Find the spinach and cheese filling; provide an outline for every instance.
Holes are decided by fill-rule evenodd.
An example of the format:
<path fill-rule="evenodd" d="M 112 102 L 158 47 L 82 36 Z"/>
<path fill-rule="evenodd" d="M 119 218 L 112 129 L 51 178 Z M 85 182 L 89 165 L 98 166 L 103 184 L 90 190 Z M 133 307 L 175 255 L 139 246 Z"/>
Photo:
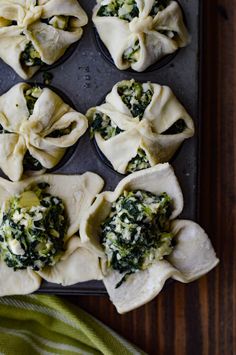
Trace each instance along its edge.
<path fill-rule="evenodd" d="M 105 0 L 101 1 L 101 6 L 98 11 L 97 16 L 104 17 L 117 17 L 120 19 L 128 21 L 132 21 L 135 17 L 139 17 L 139 9 L 136 0 Z M 155 0 L 152 7 L 149 15 L 153 17 L 155 17 L 158 13 L 159 12 L 164 10 L 170 4 L 170 0 Z"/>
<path fill-rule="evenodd" d="M 110 117 L 103 113 L 98 111 L 95 111 L 92 117 L 90 125 L 90 135 L 91 139 L 94 138 L 95 132 L 96 132 L 100 133 L 103 139 L 107 140 L 122 132 L 123 132 L 111 119 Z"/>
<path fill-rule="evenodd" d="M 127 81 L 125 85 L 123 84 L 118 86 L 118 93 L 122 100 L 126 105 L 129 109 L 131 113 L 134 118 L 139 118 L 139 120 L 142 120 L 145 111 L 147 107 L 151 102 L 153 95 L 153 89 L 151 83 L 140 83 L 133 80 L 129 80 L 131 81 Z"/>
<path fill-rule="evenodd" d="M 39 66 L 43 65 L 43 61 L 41 59 L 40 53 L 36 50 L 32 42 L 29 42 L 26 46 L 24 50 L 21 54 L 20 61 L 22 66 L 31 67 L 35 66 Z"/>
<path fill-rule="evenodd" d="M 120 19 L 125 20 L 130 22 L 134 18 L 139 16 L 139 9 L 137 5 L 136 0 L 104 0 L 102 1 L 101 2 L 101 6 L 97 13 L 97 16 L 104 17 L 117 17 Z"/>
<path fill-rule="evenodd" d="M 36 271 L 43 269 L 45 266 L 54 265 L 60 258 L 64 249 L 64 237 L 67 230 L 67 221 L 65 207 L 62 200 L 58 197 L 51 195 L 45 191 L 49 185 L 45 183 L 41 183 L 31 189 L 11 198 L 2 209 L 0 215 L 0 253 L 1 259 L 5 261 L 7 265 L 15 270 L 25 269 L 29 267 Z"/>
<path fill-rule="evenodd" d="M 177 32 L 169 30 L 165 30 L 159 29 L 158 32 L 163 35 L 166 36 L 171 39 L 175 39 L 174 38 L 177 34 Z"/>
<path fill-rule="evenodd" d="M 172 135 L 182 133 L 187 127 L 186 122 L 182 119 L 180 117 L 180 119 L 176 121 L 173 125 L 166 130 L 167 131 L 162 132 L 163 135 Z"/>
<path fill-rule="evenodd" d="M 30 151 L 27 150 L 24 156 L 23 161 L 23 167 L 24 171 L 39 171 L 43 169 L 43 167 L 41 163 L 28 152 Z"/>
<path fill-rule="evenodd" d="M 127 174 L 128 173 L 131 173 L 136 171 L 146 169 L 150 167 L 151 166 L 149 161 L 145 152 L 142 148 L 139 148 L 137 154 L 129 163 L 126 169 Z"/>
<path fill-rule="evenodd" d="M 127 62 L 133 63 L 137 62 L 139 60 L 140 52 L 140 44 L 138 38 L 134 43 L 134 44 L 127 48 L 124 52 L 122 57 L 124 61 L 129 61 Z"/>
<path fill-rule="evenodd" d="M 170 223 L 169 219 L 172 212 L 172 200 L 165 192 L 158 196 L 146 191 L 138 190 L 136 191 L 125 191 L 112 206 L 110 214 L 101 226 L 101 231 L 100 240 L 105 252 L 107 258 L 108 266 L 113 269 L 125 274 L 116 286 L 117 288 L 126 280 L 127 276 L 140 270 L 145 270 L 154 262 L 162 259 L 172 253 L 173 249 L 173 235 L 170 231 Z"/>
<path fill-rule="evenodd" d="M 34 86 L 29 89 L 27 89 L 24 93 L 24 95 L 29 113 L 31 116 L 33 113 L 35 104 L 38 99 L 41 95 L 42 93 L 42 89 L 40 87 Z"/>
<path fill-rule="evenodd" d="M 155 17 L 158 13 L 162 11 L 168 7 L 171 1 L 169 0 L 155 0 L 151 11 L 150 14 L 150 16 Z M 158 33 L 159 33 L 171 39 L 174 39 L 175 36 L 179 34 L 175 31 L 158 28 Z"/>
<path fill-rule="evenodd" d="M 63 30 L 67 30 L 69 27 L 69 22 L 70 18 L 69 16 L 65 16 L 61 15 L 59 16 L 54 16 L 48 20 L 48 24 L 52 26 L 57 29 Z"/>
<path fill-rule="evenodd" d="M 54 138 L 59 138 L 64 136 L 70 134 L 75 127 L 76 123 L 74 122 L 72 122 L 68 127 L 61 129 L 59 129 L 55 130 L 48 135 L 47 136 L 47 137 Z"/>
<path fill-rule="evenodd" d="M 47 24 L 57 29 L 65 31 L 69 31 L 73 29 L 74 26 L 75 28 L 79 20 L 72 16 L 61 15 L 57 15 L 46 19 L 41 19 L 42 22 Z"/>
<path fill-rule="evenodd" d="M 170 0 L 155 0 L 152 8 L 150 14 L 150 16 L 155 17 L 158 13 L 158 12 L 162 11 L 170 4 Z"/>

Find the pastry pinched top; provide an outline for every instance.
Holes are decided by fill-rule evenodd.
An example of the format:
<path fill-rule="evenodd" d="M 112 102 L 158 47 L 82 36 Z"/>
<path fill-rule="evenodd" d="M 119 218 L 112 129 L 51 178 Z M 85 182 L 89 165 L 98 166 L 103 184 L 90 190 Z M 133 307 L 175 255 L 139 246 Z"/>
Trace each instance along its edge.
<path fill-rule="evenodd" d="M 98 0 L 93 12 L 93 21 L 100 37 L 109 51 L 113 59 L 115 64 L 119 69 L 124 70 L 130 67 L 136 71 L 141 72 L 164 56 L 175 52 L 178 48 L 186 46 L 189 41 L 189 37 L 188 32 L 184 23 L 181 9 L 177 1 L 161 0 Z"/>
<path fill-rule="evenodd" d="M 67 148 L 73 145 L 85 132 L 88 126 L 86 117 L 73 109 L 68 104 L 64 103 L 62 99 L 49 88 L 38 89 L 37 97 L 30 96 L 31 86 L 26 83 L 20 83 L 11 88 L 9 91 L 0 97 L 0 167 L 3 171 L 11 180 L 16 181 L 21 179 L 24 170 L 35 170 L 49 169 L 57 165 L 65 153 Z M 36 169 L 29 165 L 28 163 L 32 163 L 36 165 Z"/>
<path fill-rule="evenodd" d="M 96 140 L 98 147 L 110 162 L 115 170 L 123 174 L 127 172 L 131 172 L 169 161 L 183 141 L 194 134 L 194 126 L 193 121 L 185 109 L 177 99 L 169 87 L 151 83 L 146 83 L 142 84 L 132 80 L 128 81 L 124 80 L 116 84 L 106 98 L 105 103 L 99 106 L 92 108 L 87 112 L 87 116 L 90 121 L 92 132 Z"/>

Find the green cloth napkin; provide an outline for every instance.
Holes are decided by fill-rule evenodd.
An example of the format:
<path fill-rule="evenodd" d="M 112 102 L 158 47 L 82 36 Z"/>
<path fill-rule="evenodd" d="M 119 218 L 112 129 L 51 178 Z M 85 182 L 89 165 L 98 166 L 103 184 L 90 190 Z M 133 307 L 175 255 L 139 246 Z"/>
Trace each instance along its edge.
<path fill-rule="evenodd" d="M 40 354 L 44 355 L 55 354 L 64 354 L 69 355 L 80 354 L 84 355 L 91 354 L 109 354 L 116 355 L 145 354 L 136 348 L 123 338 L 99 321 L 82 310 L 74 306 L 55 296 L 33 295 L 27 296 L 5 297 L 0 298 L 0 355 L 29 355 Z"/>

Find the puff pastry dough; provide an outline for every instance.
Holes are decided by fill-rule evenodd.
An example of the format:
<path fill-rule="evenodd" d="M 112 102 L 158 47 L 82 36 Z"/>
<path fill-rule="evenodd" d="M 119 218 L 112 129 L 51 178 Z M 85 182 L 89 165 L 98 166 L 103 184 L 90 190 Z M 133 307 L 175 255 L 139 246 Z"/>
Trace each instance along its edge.
<path fill-rule="evenodd" d="M 11 180 L 16 181 L 21 179 L 24 169 L 24 158 L 28 153 L 41 164 L 42 168 L 49 169 L 57 165 L 65 153 L 67 148 L 73 145 L 85 132 L 88 126 L 86 117 L 72 109 L 69 105 L 65 104 L 61 98 L 51 90 L 47 88 L 43 88 L 39 98 L 37 99 L 31 112 L 29 110 L 25 96 L 28 89 L 30 89 L 30 85 L 24 83 L 20 83 L 11 88 L 9 91 L 0 97 L 0 123 L 1 127 L 0 136 L 0 166 L 3 171 Z M 55 132 L 62 132 L 69 127 L 68 134 L 55 136 Z"/>
<path fill-rule="evenodd" d="M 32 185 L 39 183 L 45 182 L 49 184 L 48 192 L 52 195 L 61 198 L 66 208 L 68 220 L 68 229 L 64 239 L 65 243 L 65 252 L 61 259 L 55 265 L 36 272 L 29 268 L 15 271 L 7 266 L 1 258 L 0 252 L 0 296 L 19 294 L 26 294 L 36 291 L 40 286 L 42 278 L 51 282 L 59 283 L 65 286 L 93 279 L 101 279 L 101 272 L 98 257 L 89 249 L 89 243 L 81 244 L 80 238 L 74 234 L 78 232 L 85 211 L 89 208 L 95 197 L 101 190 L 103 186 L 103 181 L 98 175 L 88 172 L 80 176 L 78 175 L 70 176 L 44 174 L 46 175 L 26 179 L 20 182 L 10 182 L 0 178 L 0 203 L 2 208 L 8 199 L 17 194 L 21 193 Z"/>
<path fill-rule="evenodd" d="M 94 9 L 93 16 L 93 21 L 100 37 L 110 53 L 118 69 L 124 70 L 130 67 L 136 71 L 141 72 L 166 55 L 175 52 L 178 48 L 186 46 L 189 41 L 189 36 L 183 20 L 182 12 L 179 4 L 175 1 L 138 0 L 134 1 L 129 1 L 132 5 L 126 4 L 128 1 L 123 1 L 123 6 L 118 10 L 112 13 L 105 10 L 110 6 L 115 8 L 116 0 L 97 0 L 97 4 Z M 158 6 L 158 2 L 166 4 Z"/>
<path fill-rule="evenodd" d="M 0 0 L 0 57 L 9 65 L 14 69 L 16 73 L 24 79 L 28 79 L 33 76 L 43 63 L 50 65 L 57 61 L 65 52 L 70 45 L 80 39 L 83 31 L 81 27 L 87 24 L 87 16 L 79 4 L 77 0 L 69 0 L 65 1 L 61 0 Z M 33 63 L 25 65 L 25 61 L 22 61 L 22 56 L 25 50 L 29 49 L 29 44 L 33 50 L 33 58 L 39 58 Z"/>
<path fill-rule="evenodd" d="M 173 170 L 169 164 L 165 163 L 133 174 L 123 179 L 118 185 L 114 192 L 104 192 L 98 195 L 96 200 L 89 210 L 88 214 L 82 222 L 80 232 L 81 240 L 85 242 L 91 241 L 93 249 L 102 260 L 103 270 L 104 275 L 103 280 L 112 301 L 120 314 L 129 311 L 142 305 L 154 298 L 161 290 L 166 280 L 170 278 L 186 283 L 195 280 L 209 271 L 217 265 L 219 261 L 216 256 L 214 250 L 208 237 L 201 227 L 192 221 L 174 219 L 181 213 L 183 206 L 183 198 L 181 190 Z M 173 200 L 173 211 L 171 217 L 171 231 L 174 235 L 176 244 L 172 253 L 167 257 L 160 261 L 156 261 L 145 270 L 136 272 L 130 275 L 122 285 L 116 288 L 117 283 L 121 280 L 122 276 L 119 272 L 107 267 L 106 262 L 106 257 L 99 241 L 101 223 L 107 218 L 111 210 L 112 203 L 117 200 L 124 190 L 130 191 L 135 190 L 144 190 L 159 195 L 165 191 Z"/>
<path fill-rule="evenodd" d="M 169 161 L 184 140 L 194 135 L 194 126 L 193 121 L 184 108 L 177 99 L 169 87 L 151 83 L 142 84 L 138 83 L 133 80 L 129 81 L 124 80 L 116 84 L 106 98 L 104 104 L 90 109 L 87 113 L 88 118 L 92 124 L 94 118 L 97 112 L 110 118 L 112 126 L 118 127 L 119 131 L 114 135 L 106 140 L 99 132 L 95 130 L 95 139 L 99 148 L 105 156 L 111 163 L 114 169 L 120 173 L 125 174 L 129 168 L 129 163 L 133 161 L 141 149 L 146 154 L 146 167 Z M 152 91 L 151 101 L 145 109 L 141 119 L 133 113 L 122 99 L 119 93 L 120 88 L 125 87 L 133 87 L 136 85 L 142 86 L 146 92 Z M 170 134 L 170 128 L 182 121 L 182 131 Z"/>

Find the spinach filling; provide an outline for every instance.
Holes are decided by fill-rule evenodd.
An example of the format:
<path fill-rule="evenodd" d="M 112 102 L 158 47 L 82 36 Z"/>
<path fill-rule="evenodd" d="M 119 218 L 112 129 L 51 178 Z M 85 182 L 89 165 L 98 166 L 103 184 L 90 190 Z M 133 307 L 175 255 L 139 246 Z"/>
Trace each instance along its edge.
<path fill-rule="evenodd" d="M 123 54 L 123 60 L 126 61 L 131 62 L 129 63 L 134 63 L 138 61 L 140 52 L 140 45 L 139 40 L 136 40 L 134 44 L 125 50 Z"/>
<path fill-rule="evenodd" d="M 182 133 L 187 127 L 187 126 L 184 120 L 182 119 L 177 120 L 171 127 L 170 127 L 165 131 L 161 134 L 166 135 L 172 135 Z"/>
<path fill-rule="evenodd" d="M 137 154 L 134 158 L 132 158 L 127 167 L 126 172 L 130 173 L 134 172 L 138 170 L 141 170 L 149 168 L 151 166 L 145 152 L 142 148 L 139 148 Z"/>
<path fill-rule="evenodd" d="M 178 33 L 176 31 L 168 30 L 164 30 L 158 29 L 158 31 L 159 33 L 164 35 L 170 38 L 171 39 L 173 39 Z"/>
<path fill-rule="evenodd" d="M 35 86 L 26 90 L 24 93 L 25 98 L 27 106 L 29 113 L 29 115 L 32 115 L 34 110 L 35 104 L 38 99 L 42 93 L 42 89 L 39 87 Z M 23 160 L 23 167 L 25 171 L 28 170 L 38 171 L 43 169 L 43 167 L 39 161 L 30 154 L 28 150 L 27 151 Z"/>
<path fill-rule="evenodd" d="M 158 12 L 162 11 L 169 6 L 169 5 L 171 1 L 169 0 L 155 0 L 152 8 L 150 14 L 150 16 L 155 17 L 158 13 Z M 175 31 L 163 29 L 158 29 L 158 31 L 159 33 L 164 35 L 172 39 L 177 35 L 177 32 Z"/>
<path fill-rule="evenodd" d="M 29 190 L 25 191 L 19 195 L 15 196 L 9 200 L 5 208 L 1 210 L 0 217 L 0 250 L 1 258 L 6 262 L 7 266 L 16 270 L 25 269 L 29 267 L 36 271 L 40 270 L 46 266 L 54 265 L 60 258 L 64 249 L 64 237 L 67 230 L 67 221 L 65 207 L 61 199 L 46 192 L 46 190 L 49 185 L 45 183 L 41 183 Z"/>
<path fill-rule="evenodd" d="M 31 88 L 26 90 L 24 93 L 25 98 L 28 110 L 29 110 L 29 114 L 32 115 L 33 113 L 35 104 L 38 99 L 42 93 L 42 89 L 39 87 L 35 86 Z"/>
<path fill-rule="evenodd" d="M 120 19 L 125 20 L 130 22 L 134 18 L 139 16 L 139 9 L 137 5 L 136 0 L 110 0 L 108 4 L 106 0 L 101 2 L 101 6 L 97 13 L 97 16 L 104 17 L 117 17 Z"/>
<path fill-rule="evenodd" d="M 71 16 L 60 15 L 56 15 L 46 19 L 43 19 L 41 20 L 42 22 L 47 24 L 50 25 L 56 29 L 64 30 L 65 31 L 69 29 L 70 28 L 70 24 Z"/>
<path fill-rule="evenodd" d="M 158 12 L 162 11 L 170 4 L 170 0 L 155 0 L 152 8 L 150 14 L 150 16 L 154 17 L 156 16 Z"/>
<path fill-rule="evenodd" d="M 28 150 L 27 150 L 24 157 L 23 162 L 23 167 L 24 171 L 29 171 L 27 170 L 35 171 L 39 171 L 43 169 L 43 167 L 39 161 L 30 154 Z"/>
<path fill-rule="evenodd" d="M 108 262 L 108 266 L 120 272 L 125 274 L 121 280 L 115 287 L 118 287 L 126 280 L 127 276 L 140 270 L 144 270 L 157 260 L 161 260 L 166 256 L 170 255 L 173 249 L 173 235 L 170 231 L 170 223 L 169 219 L 172 212 L 172 200 L 165 192 L 158 196 L 146 191 L 136 190 L 138 191 L 125 191 L 112 206 L 110 214 L 101 226 L 101 230 L 100 241 L 103 246 Z"/>
<path fill-rule="evenodd" d="M 91 123 L 90 126 L 90 135 L 91 139 L 94 138 L 95 132 L 96 132 L 100 133 L 103 139 L 107 140 L 122 132 L 123 132 L 110 118 L 110 117 L 105 114 L 98 111 L 95 111 L 92 117 Z"/>
<path fill-rule="evenodd" d="M 140 121 L 141 120 L 142 120 L 145 111 L 147 107 L 150 103 L 152 99 L 153 93 L 153 89 L 151 85 L 151 83 L 144 83 L 144 84 L 130 80 L 131 81 L 127 81 L 125 85 L 124 84 L 119 86 L 118 89 L 118 93 L 123 101 L 129 109 L 133 117 L 138 117 Z"/>
<path fill-rule="evenodd" d="M 40 56 L 39 52 L 34 47 L 32 42 L 29 42 L 26 46 L 24 50 L 21 54 L 20 61 L 23 66 L 31 67 L 34 66 L 41 66 L 43 63 Z"/>
<path fill-rule="evenodd" d="M 48 135 L 47 136 L 47 137 L 54 138 L 59 138 L 63 136 L 67 135 L 71 133 L 75 126 L 75 124 L 73 121 L 69 126 L 63 129 L 59 129 L 55 130 Z"/>

